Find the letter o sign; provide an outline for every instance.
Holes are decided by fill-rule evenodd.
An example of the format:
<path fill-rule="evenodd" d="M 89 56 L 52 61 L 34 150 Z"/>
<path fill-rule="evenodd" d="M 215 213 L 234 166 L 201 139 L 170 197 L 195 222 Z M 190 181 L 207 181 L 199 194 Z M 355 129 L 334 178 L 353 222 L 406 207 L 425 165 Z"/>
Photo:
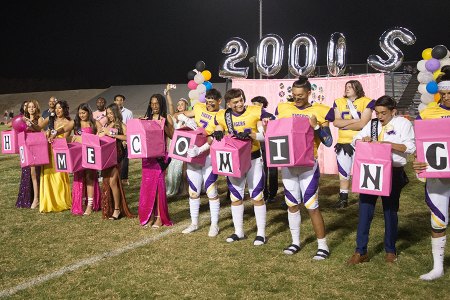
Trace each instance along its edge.
<path fill-rule="evenodd" d="M 179 156 L 186 157 L 187 157 L 187 153 L 189 146 L 190 140 L 191 139 L 183 136 L 179 136 L 176 141 L 174 152 L 176 153 L 173 153 Z"/>

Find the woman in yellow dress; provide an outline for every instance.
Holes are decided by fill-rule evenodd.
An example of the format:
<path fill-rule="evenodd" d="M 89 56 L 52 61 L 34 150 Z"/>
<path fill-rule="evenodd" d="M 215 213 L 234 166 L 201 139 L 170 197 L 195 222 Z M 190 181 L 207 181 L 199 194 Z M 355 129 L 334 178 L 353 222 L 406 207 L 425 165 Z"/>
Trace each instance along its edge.
<path fill-rule="evenodd" d="M 72 202 L 69 178 L 68 173 L 57 172 L 54 166 L 53 153 L 52 147 L 49 145 L 50 163 L 41 167 L 40 189 L 40 199 L 39 212 L 57 212 L 70 209 Z M 55 138 L 67 138 L 70 134 L 70 132 L 65 132 L 64 127 L 70 122 L 69 109 L 68 103 L 63 100 L 58 100 L 55 106 L 55 111 L 39 125 L 42 129 L 48 125 L 47 136 L 50 144 Z"/>

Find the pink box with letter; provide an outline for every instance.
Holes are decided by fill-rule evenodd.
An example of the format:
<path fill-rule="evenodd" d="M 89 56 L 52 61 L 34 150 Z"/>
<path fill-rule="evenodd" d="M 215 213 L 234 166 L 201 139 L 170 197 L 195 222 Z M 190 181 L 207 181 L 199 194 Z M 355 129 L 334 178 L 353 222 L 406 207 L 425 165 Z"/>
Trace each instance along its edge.
<path fill-rule="evenodd" d="M 220 141 L 214 140 L 211 146 L 210 151 L 213 173 L 220 175 L 235 177 L 239 178 L 245 175 L 251 166 L 251 151 L 252 145 L 250 140 L 246 141 L 240 140 L 229 135 L 227 135 Z"/>

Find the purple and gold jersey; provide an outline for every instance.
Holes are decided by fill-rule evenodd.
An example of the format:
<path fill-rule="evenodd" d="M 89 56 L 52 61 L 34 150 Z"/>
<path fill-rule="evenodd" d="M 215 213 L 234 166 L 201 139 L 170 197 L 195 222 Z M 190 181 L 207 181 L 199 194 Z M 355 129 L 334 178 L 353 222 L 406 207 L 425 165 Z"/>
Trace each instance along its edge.
<path fill-rule="evenodd" d="M 258 132 L 257 125 L 258 121 L 260 121 L 262 117 L 262 108 L 259 106 L 248 106 L 242 114 L 238 115 L 232 114 L 232 118 L 234 129 L 236 133 L 241 132 L 256 133 Z M 215 124 L 223 127 L 227 132 L 228 130 L 225 119 L 225 110 L 220 110 L 216 115 Z M 252 139 L 252 152 L 260 150 L 260 145 L 259 141 Z"/>
<path fill-rule="evenodd" d="M 417 118 L 419 120 L 433 119 L 444 118 L 450 118 L 450 108 L 447 107 L 441 104 L 441 105 L 437 103 L 433 102 L 432 102 L 423 110 L 422 111 Z"/>
<path fill-rule="evenodd" d="M 333 108 L 337 108 L 341 114 L 341 118 L 344 120 L 349 120 L 353 119 L 347 102 L 347 98 L 339 98 L 334 101 Z M 352 102 L 360 118 L 361 118 L 362 112 L 367 108 L 374 109 L 375 101 L 366 97 L 362 97 L 357 99 Z M 354 136 L 359 132 L 354 130 L 339 129 L 338 134 L 338 139 L 337 143 L 341 143 L 346 144 L 352 143 Z"/>
<path fill-rule="evenodd" d="M 216 111 L 212 112 L 210 112 L 206 109 L 206 105 L 207 104 L 198 102 L 194 105 L 193 110 L 195 115 L 194 118 L 198 126 L 204 128 L 207 134 L 210 135 L 214 130 L 215 126 L 214 122 L 215 116 L 217 113 Z"/>
<path fill-rule="evenodd" d="M 280 103 L 275 111 L 275 115 L 280 119 L 285 118 L 296 117 L 300 117 L 309 118 L 314 114 L 319 124 L 320 125 L 326 122 L 334 122 L 334 114 L 333 110 L 329 107 L 325 105 L 317 103 L 305 108 L 299 108 L 292 102 L 287 102 L 283 103 Z M 318 136 L 315 134 L 314 145 L 314 156 L 317 157 L 317 150 L 321 142 Z"/>

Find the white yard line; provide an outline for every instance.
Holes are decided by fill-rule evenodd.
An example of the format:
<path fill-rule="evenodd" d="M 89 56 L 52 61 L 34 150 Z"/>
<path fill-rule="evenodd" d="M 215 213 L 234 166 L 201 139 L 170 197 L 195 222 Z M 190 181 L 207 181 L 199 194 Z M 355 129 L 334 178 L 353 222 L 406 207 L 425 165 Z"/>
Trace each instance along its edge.
<path fill-rule="evenodd" d="M 177 233 L 181 234 L 181 228 L 187 227 L 189 223 L 183 222 L 166 230 L 156 235 L 145 238 L 141 240 L 124 246 L 114 250 L 105 252 L 96 256 L 81 260 L 72 264 L 65 266 L 51 273 L 40 275 L 34 278 L 28 279 L 24 282 L 11 288 L 0 291 L 0 298 L 14 295 L 18 292 L 46 282 L 52 279 L 63 276 L 65 274 L 79 269 L 83 267 L 92 265 L 109 258 L 121 255 L 122 254 L 147 245 L 173 233 Z M 203 224 L 208 224 L 207 219 L 209 220 L 209 212 L 204 213 L 200 220 Z M 229 205 L 228 207 L 221 209 L 221 214 L 230 213 Z M 209 238 L 206 235 L 205 238 Z"/>

